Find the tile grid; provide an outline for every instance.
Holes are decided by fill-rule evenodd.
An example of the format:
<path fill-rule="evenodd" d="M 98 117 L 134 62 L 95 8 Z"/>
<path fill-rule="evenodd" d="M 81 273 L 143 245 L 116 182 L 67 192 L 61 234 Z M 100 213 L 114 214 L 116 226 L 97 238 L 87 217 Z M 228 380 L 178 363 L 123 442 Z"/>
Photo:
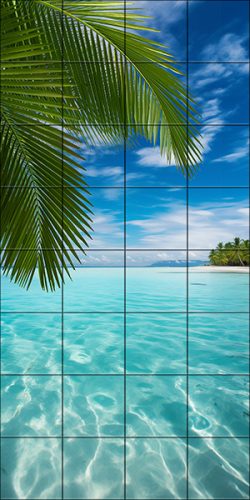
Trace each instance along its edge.
<path fill-rule="evenodd" d="M 63 282 L 62 285 L 62 393 L 63 391 L 63 369 L 64 371 L 63 362 L 63 327 L 64 305 Z M 126 283 L 126 243 L 124 243 L 124 279 Z M 188 306 L 189 308 L 188 299 L 188 295 L 187 298 L 187 357 L 188 355 Z M 124 320 L 126 323 L 126 293 L 124 296 Z M 188 178 L 187 180 L 187 215 L 188 213 Z M 62 141 L 62 170 L 63 168 L 63 139 Z M 187 295 L 188 293 L 188 267 L 187 269 Z M 125 155 L 126 153 L 126 139 L 124 139 L 124 143 Z M 63 423 L 62 425 L 62 444 L 63 442 L 64 433 L 63 430 Z M 126 234 L 126 217 L 124 217 L 125 221 L 124 228 Z M 124 0 L 124 7 L 126 10 L 126 0 Z M 187 216 L 187 233 L 188 231 L 188 214 Z M 62 464 L 63 462 L 63 448 L 62 450 Z M 62 484 L 63 482 L 63 469 L 62 471 Z M 188 438 L 188 427 L 187 430 L 187 436 L 183 436 Z M 63 138 L 63 126 L 62 128 L 62 140 Z M 63 231 L 63 219 L 62 221 L 62 233 Z M 62 237 L 62 251 L 63 249 L 63 239 Z M 62 199 L 63 197 L 63 187 L 62 189 Z M 187 251 L 188 249 L 188 239 L 187 241 Z M 187 360 L 187 370 L 188 368 L 188 358 Z M 187 254 L 187 263 L 188 261 L 188 252 Z M 188 0 L 187 0 L 187 9 L 188 7 Z M 63 58 L 62 60 L 62 68 L 63 66 Z M 124 234 L 124 242 L 126 237 Z M 126 371 L 125 373 L 125 381 L 126 379 Z M 125 175 L 125 182 L 126 180 L 126 172 Z M 187 124 L 187 131 L 188 129 L 188 122 Z M 125 193 L 126 192 L 126 188 L 124 188 Z M 126 207 L 126 201 L 125 203 L 125 209 Z M 125 343 L 126 341 L 125 337 L 124 335 Z M 62 420 L 63 418 L 63 412 L 62 414 Z M 126 356 L 126 353 L 123 355 Z M 61 1 L 64 2 L 64 0 Z M 63 27 L 63 21 L 62 24 Z M 62 77 L 63 80 L 63 74 Z M 63 269 L 62 272 L 63 275 Z M 124 329 L 125 332 L 125 326 Z M 188 376 L 187 379 L 188 381 Z"/>

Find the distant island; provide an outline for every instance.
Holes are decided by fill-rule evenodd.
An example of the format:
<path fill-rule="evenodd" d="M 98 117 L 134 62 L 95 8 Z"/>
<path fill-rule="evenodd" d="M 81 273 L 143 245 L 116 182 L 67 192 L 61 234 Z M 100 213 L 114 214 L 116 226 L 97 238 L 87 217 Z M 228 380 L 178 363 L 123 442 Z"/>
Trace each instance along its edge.
<path fill-rule="evenodd" d="M 183 260 L 165 260 L 163 261 L 159 261 L 152 264 L 151 265 L 150 267 L 186 267 L 187 265 L 192 267 L 193 266 L 202 266 L 207 265 L 210 263 L 208 261 L 198 260 L 189 260 L 191 261 Z"/>
<path fill-rule="evenodd" d="M 180 260 L 164 260 L 152 263 L 149 267 L 183 267 L 190 266 L 188 267 L 203 266 L 249 266 L 249 261 L 250 251 L 249 240 L 245 240 L 238 237 L 235 237 L 233 241 L 225 243 L 221 242 L 217 244 L 216 248 L 210 251 L 209 256 L 209 260 L 191 260 L 187 261 L 186 259 Z"/>
<path fill-rule="evenodd" d="M 209 257 L 209 261 L 210 265 L 217 266 L 249 266 L 249 252 L 250 248 L 249 244 L 249 240 L 245 240 L 238 237 L 235 237 L 233 241 L 225 243 L 220 242 L 215 249 L 210 251 Z"/>

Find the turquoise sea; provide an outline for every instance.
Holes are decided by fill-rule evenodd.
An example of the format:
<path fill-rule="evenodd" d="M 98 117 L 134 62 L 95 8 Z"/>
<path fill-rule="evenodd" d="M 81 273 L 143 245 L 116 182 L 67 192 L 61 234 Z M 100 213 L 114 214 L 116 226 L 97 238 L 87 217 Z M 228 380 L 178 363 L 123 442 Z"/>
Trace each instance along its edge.
<path fill-rule="evenodd" d="M 189 268 L 189 287 L 185 268 L 127 268 L 125 281 L 123 268 L 77 268 L 72 282 L 67 281 L 63 289 L 64 305 L 62 318 L 62 292 L 46 293 L 41 291 L 37 277 L 28 293 L 2 278 L 2 396 L 1 499 L 62 499 L 107 499 L 124 499 L 124 478 L 126 478 L 126 499 L 249 499 L 248 471 L 249 454 L 249 275 L 241 273 L 200 272 Z M 124 300 L 124 283 L 126 283 L 126 304 Z"/>

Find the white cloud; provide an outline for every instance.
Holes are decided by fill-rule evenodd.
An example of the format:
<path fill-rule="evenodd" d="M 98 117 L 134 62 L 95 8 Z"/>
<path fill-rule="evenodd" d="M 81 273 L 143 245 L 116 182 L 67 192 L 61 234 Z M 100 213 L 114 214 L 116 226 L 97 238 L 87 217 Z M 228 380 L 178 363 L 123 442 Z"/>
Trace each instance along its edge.
<path fill-rule="evenodd" d="M 160 149 L 159 145 L 155 147 L 148 147 L 140 149 L 136 152 L 136 153 L 139 158 L 137 162 L 137 164 L 144 166 L 148 166 L 157 168 L 162 167 L 176 166 L 176 162 L 175 162 L 173 157 L 169 163 L 165 157 L 161 155 Z"/>
<path fill-rule="evenodd" d="M 202 118 L 207 124 L 212 123 L 217 123 L 217 120 L 220 119 L 219 117 L 221 113 L 220 110 L 220 100 L 217 98 L 212 98 L 210 99 L 204 103 L 203 108 Z M 221 121 L 221 125 L 223 123 L 222 119 Z"/>
<path fill-rule="evenodd" d="M 127 183 L 132 181 L 135 180 L 141 179 L 145 177 L 146 175 L 144 173 L 130 172 L 132 173 L 127 173 L 126 175 L 126 179 Z"/>
<path fill-rule="evenodd" d="M 247 61 L 247 50 L 245 46 L 247 39 L 246 37 L 237 35 L 233 33 L 228 33 L 223 35 L 221 39 L 216 42 L 212 44 L 207 45 L 202 52 L 202 56 L 205 60 L 209 60 L 234 61 Z"/>
<path fill-rule="evenodd" d="M 91 165 L 92 166 L 87 167 L 85 174 L 85 176 L 92 177 L 92 178 L 99 177 L 118 177 L 120 178 L 123 174 L 123 168 L 119 166 L 115 166 L 111 167 L 107 166 L 108 167 L 95 167 Z"/>
<path fill-rule="evenodd" d="M 186 248 L 186 218 L 187 214 L 185 205 L 181 203 L 175 203 L 174 208 L 162 208 L 161 213 L 158 212 L 147 218 L 131 219 L 127 222 L 128 232 L 128 247 L 157 248 Z M 134 228 L 136 228 L 136 235 L 134 229 Z M 136 239 L 137 243 L 134 240 Z"/>
<path fill-rule="evenodd" d="M 228 64 L 229 61 L 247 61 L 247 52 L 244 46 L 246 41 L 245 37 L 231 33 L 223 35 L 215 44 L 209 44 L 202 52 L 203 59 L 212 60 L 220 60 L 224 62 L 197 65 L 195 70 L 190 73 L 190 89 L 193 89 L 200 98 L 196 99 L 200 104 L 202 119 L 207 124 L 214 124 L 222 126 L 226 119 L 228 117 L 234 113 L 235 109 L 232 108 L 225 111 L 222 100 L 222 96 L 227 93 L 234 80 L 248 73 L 248 64 Z M 214 138 L 221 128 L 217 126 L 213 129 L 205 126 L 202 130 L 204 150 L 203 154 L 209 151 Z M 208 94 L 207 88 L 210 85 Z"/>
<path fill-rule="evenodd" d="M 204 155 L 210 151 L 214 139 L 221 130 L 222 130 L 224 122 L 220 108 L 220 101 L 217 97 L 212 99 L 210 99 L 203 104 L 203 108 L 202 119 L 208 123 L 201 128 L 201 138 L 200 140 L 203 147 L 201 151 L 202 155 Z M 212 126 L 209 124 L 216 124 L 216 126 Z"/>
<path fill-rule="evenodd" d="M 94 251 L 96 252 L 87 251 L 85 256 L 84 254 L 80 260 L 81 264 L 88 266 L 98 267 L 101 266 L 103 267 L 116 266 L 122 267 L 124 262 L 123 252 L 108 251 L 104 252 Z M 78 265 L 78 263 L 75 264 Z"/>
<path fill-rule="evenodd" d="M 205 86 L 217 81 L 219 79 L 227 77 L 231 75 L 232 71 L 231 67 L 226 65 L 222 63 L 211 63 L 207 64 L 203 63 L 203 64 L 198 66 L 198 68 L 191 76 L 191 81 L 193 86 L 198 89 L 205 87 Z"/>
<path fill-rule="evenodd" d="M 185 21 L 186 9 L 186 0 L 171 0 L 171 2 L 167 1 L 163 5 L 161 0 L 154 0 L 153 2 L 150 0 L 140 0 L 136 5 L 136 9 L 137 13 L 141 15 L 148 16 L 148 18 L 142 21 L 141 26 L 149 27 L 155 29 L 159 31 L 159 33 L 155 32 L 150 37 L 154 39 L 159 38 L 163 41 L 166 36 L 166 30 L 168 27 L 168 37 L 174 40 L 174 29 L 171 33 L 172 26 L 178 22 L 178 24 L 181 20 Z M 131 13 L 133 13 L 135 8 L 135 2 L 129 6 L 128 4 L 128 13 L 131 8 Z M 146 35 L 149 37 L 150 36 L 150 32 Z M 168 46 L 169 44 L 169 38 L 168 39 Z"/>
<path fill-rule="evenodd" d="M 147 251 L 131 251 L 131 250 L 127 252 L 127 263 L 128 267 L 133 267 L 150 266 L 154 263 L 169 260 L 176 261 L 181 261 L 186 260 L 186 251 L 170 251 L 165 252 Z M 179 269 L 181 272 L 185 272 L 185 268 Z"/>
<path fill-rule="evenodd" d="M 123 241 L 124 235 L 123 231 L 124 227 L 122 218 L 121 218 L 119 213 L 112 212 L 112 214 L 106 210 L 101 210 L 95 211 L 94 209 L 94 216 L 92 216 L 93 223 L 92 224 L 93 231 L 92 234 L 92 240 L 90 243 L 90 248 L 122 248 L 124 243 Z"/>
<path fill-rule="evenodd" d="M 158 31 L 152 31 L 154 32 L 147 31 L 146 36 L 154 41 L 157 41 L 165 45 L 166 47 L 175 58 L 175 60 L 184 60 L 186 49 L 184 45 L 184 41 L 186 25 L 186 0 L 174 0 L 162 2 L 161 0 L 141 0 L 132 5 L 131 4 L 131 9 L 136 8 L 138 14 L 144 15 L 150 17 L 142 22 L 142 26 L 146 26 Z M 191 2 L 190 7 L 194 7 L 195 2 Z M 177 22 L 180 29 L 176 30 Z"/>
<path fill-rule="evenodd" d="M 248 217 L 249 215 L 249 208 L 240 208 L 236 211 L 238 211 L 238 213 L 243 214 L 243 215 Z"/>
<path fill-rule="evenodd" d="M 219 241 L 230 241 L 235 235 L 243 238 L 247 238 L 248 232 L 248 217 L 247 200 L 238 202 L 233 198 L 230 200 L 220 200 L 216 202 L 206 202 L 189 206 L 189 244 L 190 248 L 202 248 L 207 249 L 215 247 Z M 174 204 L 167 211 L 153 214 L 152 217 L 132 219 L 128 222 L 128 247 L 155 248 L 186 248 L 186 208 L 184 203 L 179 202 Z M 137 229 L 135 233 L 133 227 Z"/>
<path fill-rule="evenodd" d="M 196 70 L 190 74 L 190 89 L 194 88 L 199 96 L 201 92 L 206 92 L 206 87 L 212 84 L 216 84 L 209 91 L 209 99 L 203 96 L 200 99 L 202 111 L 202 119 L 208 123 L 222 124 L 229 112 L 222 112 L 222 105 L 221 96 L 227 92 L 233 78 L 243 75 L 248 73 L 248 64 L 228 64 L 229 61 L 247 61 L 247 52 L 244 46 L 246 40 L 245 37 L 236 35 L 237 34 L 229 33 L 222 36 L 220 40 L 213 44 L 209 44 L 202 52 L 203 59 L 210 60 L 220 60 L 224 62 L 198 65 Z M 205 137 L 205 146 L 208 146 L 205 152 L 209 150 L 214 136 L 219 130 L 216 126 L 216 131 L 209 133 L 208 140 L 208 144 Z M 231 114 L 235 110 L 229 110 Z M 227 81 L 231 82 L 228 85 Z"/>
<path fill-rule="evenodd" d="M 123 191 L 119 188 L 115 189 L 109 188 L 105 189 L 102 189 L 102 195 L 105 200 L 112 201 L 118 200 L 123 194 Z"/>
<path fill-rule="evenodd" d="M 154 0 L 154 2 L 149 0 L 145 1 L 141 1 L 137 8 L 139 7 L 142 13 L 145 15 L 151 16 L 153 19 L 150 24 L 156 26 L 156 21 L 165 27 L 175 23 L 181 20 L 185 16 L 186 10 L 186 1 L 175 0 L 171 0 L 171 2 L 167 2 L 163 5 L 161 0 Z"/>
<path fill-rule="evenodd" d="M 207 86 L 217 82 L 219 82 L 219 87 L 216 87 L 211 91 L 213 95 L 221 95 L 227 91 L 225 87 L 225 83 L 222 81 L 231 78 L 234 74 L 234 76 L 248 74 L 248 64 L 239 64 L 235 63 L 229 64 L 227 62 L 223 63 L 203 63 L 199 66 L 197 66 L 198 69 L 191 73 L 190 78 L 190 89 L 194 88 L 200 91 L 207 87 Z"/>
<path fill-rule="evenodd" d="M 228 154 L 222 156 L 213 160 L 214 163 L 218 162 L 231 163 L 243 158 L 247 158 L 249 152 L 249 148 L 248 144 L 245 146 L 239 147 L 237 148 L 232 152 Z"/>
<path fill-rule="evenodd" d="M 132 219 L 127 222 L 128 248 L 142 248 L 143 251 L 128 251 L 127 258 L 128 265 L 133 266 L 149 265 L 154 262 L 164 260 L 182 260 L 186 258 L 186 208 L 184 203 L 177 202 L 160 212 L 155 212 L 152 216 L 145 219 Z M 189 246 L 192 250 L 189 257 L 193 259 L 207 260 L 208 252 L 195 250 L 196 249 L 210 249 L 215 247 L 219 241 L 226 242 L 231 240 L 236 236 L 243 238 L 248 238 L 249 217 L 248 200 L 237 201 L 233 198 L 229 199 L 218 198 L 217 202 L 201 202 L 197 205 L 191 204 L 189 208 Z M 123 248 L 123 221 L 118 213 L 109 213 L 105 211 L 100 211 L 95 214 L 93 225 L 94 230 L 93 239 L 90 243 L 90 250 L 87 257 L 83 256 L 83 260 L 86 265 L 101 265 L 105 266 L 114 265 L 123 265 L 123 252 L 95 252 L 91 253 L 91 249 L 110 248 Z M 163 249 L 156 251 L 152 249 Z"/>
<path fill-rule="evenodd" d="M 248 234 L 248 226 L 249 222 L 248 217 L 247 200 L 238 202 L 233 199 L 231 201 L 227 200 L 217 202 L 205 203 L 197 207 L 190 207 L 189 214 L 189 223 L 190 247 L 197 248 L 212 248 L 216 246 L 219 241 L 225 242 L 233 239 L 234 236 L 239 236 L 243 238 L 246 238 Z M 201 216 L 201 208 L 206 212 L 207 216 Z"/>

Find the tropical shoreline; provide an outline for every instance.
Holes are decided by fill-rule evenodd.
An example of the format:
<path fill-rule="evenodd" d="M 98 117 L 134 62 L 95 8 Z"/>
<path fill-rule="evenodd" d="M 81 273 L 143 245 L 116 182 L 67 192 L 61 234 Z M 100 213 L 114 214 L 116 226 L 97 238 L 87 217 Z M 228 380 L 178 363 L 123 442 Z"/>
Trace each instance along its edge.
<path fill-rule="evenodd" d="M 194 267 L 190 266 L 188 269 L 193 272 L 206 273 L 211 273 L 209 272 L 216 273 L 249 273 L 249 266 L 198 266 Z"/>
<path fill-rule="evenodd" d="M 216 266 L 210 265 L 212 266 L 198 266 L 194 268 L 189 268 L 189 270 L 201 272 L 213 272 L 232 273 L 249 273 L 249 266 Z"/>
<path fill-rule="evenodd" d="M 248 274 L 249 272 L 249 266 L 217 266 L 209 265 L 205 266 L 188 266 L 189 272 L 198 272 L 205 273 L 209 272 L 226 273 L 241 273 Z M 162 270 L 165 269 L 165 270 L 174 272 L 177 270 L 182 270 L 187 268 L 185 267 L 180 268 L 176 267 L 164 267 L 166 268 L 161 268 Z M 156 266 L 155 269 L 157 269 Z"/>

